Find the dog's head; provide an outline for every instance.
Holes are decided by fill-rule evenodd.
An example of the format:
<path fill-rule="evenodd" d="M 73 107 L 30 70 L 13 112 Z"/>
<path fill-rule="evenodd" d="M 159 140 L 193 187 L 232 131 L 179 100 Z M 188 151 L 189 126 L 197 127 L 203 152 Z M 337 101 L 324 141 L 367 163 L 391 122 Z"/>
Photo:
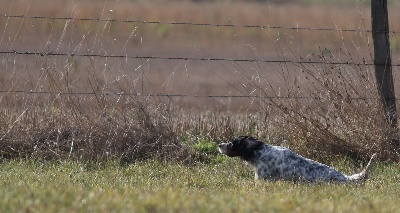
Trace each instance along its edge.
<path fill-rule="evenodd" d="M 230 157 L 241 157 L 246 160 L 250 159 L 254 156 L 254 152 L 260 149 L 261 149 L 261 147 L 264 143 L 253 138 L 254 137 L 248 136 L 239 136 L 232 141 L 225 143 L 223 143 L 219 144 L 219 152 L 226 155 Z"/>

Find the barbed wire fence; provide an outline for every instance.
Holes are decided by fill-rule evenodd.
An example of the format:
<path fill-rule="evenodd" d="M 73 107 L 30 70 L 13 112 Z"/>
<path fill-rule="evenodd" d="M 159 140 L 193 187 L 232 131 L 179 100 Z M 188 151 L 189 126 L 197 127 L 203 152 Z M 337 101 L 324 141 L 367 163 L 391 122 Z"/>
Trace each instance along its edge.
<path fill-rule="evenodd" d="M 256 57 L 253 51 L 249 54 L 241 54 L 237 57 L 217 57 L 197 56 L 158 52 L 151 54 L 142 51 L 142 43 L 135 44 L 138 51 L 125 51 L 131 47 L 129 42 L 138 26 L 149 25 L 159 28 L 166 26 L 183 26 L 187 28 L 197 27 L 206 30 L 215 29 L 241 29 L 264 30 L 321 33 L 325 32 L 362 34 L 370 37 L 374 34 L 397 35 L 399 31 L 381 30 L 360 28 L 354 29 L 272 26 L 266 25 L 244 25 L 209 23 L 179 22 L 66 17 L 34 16 L 15 14 L 0 14 L 0 18 L 5 24 L 3 29 L 0 28 L 0 58 L 2 62 L 0 69 L 7 71 L 7 79 L 0 75 L 0 100 L 7 114 L 8 107 L 18 107 L 15 122 L 30 109 L 38 105 L 40 112 L 57 111 L 59 107 L 67 113 L 77 111 L 76 118 L 87 116 L 101 116 L 100 122 L 108 123 L 111 116 L 129 116 L 131 105 L 142 102 L 147 105 L 147 100 L 155 98 L 162 100 L 187 100 L 193 105 L 208 101 L 214 104 L 221 99 L 224 111 L 229 111 L 230 101 L 245 105 L 241 112 L 249 112 L 250 107 L 259 104 L 255 110 L 262 113 L 259 119 L 266 119 L 258 123 L 265 123 L 270 112 L 283 113 L 281 126 L 285 136 L 289 125 L 293 124 L 296 130 L 310 138 L 323 141 L 320 145 L 325 146 L 329 152 L 338 147 L 348 149 L 350 155 L 368 156 L 370 143 L 378 142 L 384 146 L 386 142 L 380 142 L 386 137 L 393 142 L 393 147 L 400 147 L 398 141 L 393 141 L 392 131 L 386 131 L 384 125 L 377 128 L 381 123 L 381 114 L 375 116 L 375 112 L 381 109 L 378 101 L 382 97 L 371 82 L 375 79 L 372 75 L 365 77 L 367 72 L 372 73 L 375 66 L 399 68 L 400 63 L 375 62 L 368 45 L 370 57 L 353 56 L 349 50 L 344 57 L 337 57 L 322 48 L 322 55 L 310 53 L 311 57 L 303 57 L 295 53 L 293 58 L 280 57 L 285 54 L 276 50 L 277 56 L 262 58 Z M 219 79 L 218 84 L 223 84 L 235 92 L 218 91 L 218 87 L 212 84 L 194 85 L 196 78 L 182 82 L 186 86 L 162 91 L 153 88 L 154 84 L 161 83 L 155 87 L 164 87 L 174 74 L 179 64 L 164 69 L 169 75 L 160 82 L 153 82 L 148 75 L 154 69 L 149 65 L 159 63 L 165 65 L 178 62 L 184 65 L 183 74 L 178 81 L 194 76 L 208 75 L 202 81 Z M 132 33 L 124 37 L 121 45 L 112 47 L 115 38 L 103 37 L 102 31 L 108 23 L 134 24 Z M 48 25 L 50 35 L 30 40 L 24 29 L 29 27 L 35 30 L 35 25 L 28 22 L 32 20 L 43 22 Z M 267 79 L 272 75 L 268 71 L 278 71 L 289 91 L 280 92 L 280 87 L 273 88 L 270 82 L 260 85 L 260 78 Z M 78 35 L 74 29 L 68 32 L 77 37 L 82 36 L 78 41 L 64 39 L 68 27 L 74 25 L 69 22 L 78 22 L 83 26 L 97 24 L 97 28 L 93 27 Z M 311 85 L 302 92 L 302 88 L 298 84 L 297 71 L 304 72 L 309 66 L 316 75 L 306 73 L 305 79 L 310 77 L 317 81 L 318 86 Z M 156 113 L 167 113 L 157 117 L 168 119 L 181 111 L 171 113 L 169 104 L 157 104 Z M 366 147 L 357 151 L 342 145 L 347 145 L 346 140 L 353 141 L 366 141 Z M 207 72 L 189 74 L 186 64 L 199 63 Z M 11 23 L 18 19 L 15 34 L 10 38 L 5 35 Z M 73 70 L 78 58 L 90 66 L 80 65 L 85 73 Z M 371 83 L 361 94 L 354 87 L 361 86 L 352 83 Z M 365 132 L 378 131 L 377 138 L 373 141 Z M 330 129 L 330 122 L 336 119 L 339 131 Z M 94 42 L 88 42 L 87 35 L 94 30 Z M 117 85 L 119 77 L 128 79 L 121 85 Z M 286 79 L 286 74 L 293 71 L 294 79 Z M 333 72 L 325 74 L 326 79 L 320 80 L 320 72 Z M 214 131 L 219 124 L 215 123 L 206 132 Z M 91 77 L 84 81 L 78 76 L 82 74 Z M 8 135 L 13 127 L 13 123 L 0 141 Z M 326 90 L 319 93 L 313 91 L 321 88 Z M 59 48 L 65 41 L 68 47 Z M 199 116 L 199 124 L 195 124 L 195 130 L 201 125 Z M 350 110 L 351 117 L 343 116 Z M 342 126 L 352 131 L 341 131 Z M 148 82 L 148 87 L 144 89 L 144 81 Z M 193 92 L 192 87 L 198 87 L 197 92 Z M 94 122 L 91 117 L 84 122 Z M 212 68 L 215 64 L 220 65 L 218 69 Z M 354 121 L 361 128 L 353 127 Z M 231 65 L 235 70 L 231 71 L 227 64 Z M 153 77 L 158 78 L 157 73 L 152 72 Z M 20 36 L 23 43 L 17 43 Z M 55 21 L 66 22 L 58 25 Z M 107 46 L 97 48 L 97 44 Z M 194 115 L 204 115 L 195 111 Z M 61 79 L 64 85 L 59 86 Z M 69 75 L 75 75 L 73 80 Z M 236 77 L 236 82 L 230 81 Z M 313 83 L 311 79 L 305 82 Z M 239 74 L 234 76 L 237 69 Z M 137 119 L 141 122 L 144 117 Z M 249 72 L 258 74 L 253 76 Z M 216 88 L 207 89 L 208 86 Z M 58 26 L 57 32 L 53 31 Z M 360 51 L 356 46 L 355 51 Z M 31 79 L 32 75 L 38 76 Z"/>
<path fill-rule="evenodd" d="M 143 60 L 187 61 L 213 62 L 232 62 L 269 63 L 299 64 L 318 65 L 340 65 L 365 66 L 386 65 L 373 62 L 368 62 L 364 60 L 363 62 L 347 61 L 337 61 L 307 60 L 300 58 L 297 60 L 291 60 L 283 59 L 279 60 L 271 59 L 249 59 L 213 57 L 178 57 L 170 56 L 166 57 L 162 56 L 131 55 L 115 54 L 78 53 L 70 52 L 62 52 L 51 50 L 47 52 L 34 50 L 0 49 L 0 55 L 20 55 L 46 57 L 46 56 L 63 57 L 94 58 L 92 57 L 103 58 L 136 59 Z M 383 33 L 398 34 L 398 31 L 374 31 L 371 29 L 344 29 L 328 28 L 292 27 L 261 25 L 241 25 L 229 24 L 207 23 L 177 22 L 150 21 L 140 20 L 124 20 L 112 19 L 90 18 L 62 17 L 38 16 L 19 15 L 7 14 L 0 14 L 0 18 L 8 20 L 15 19 L 52 20 L 94 22 L 117 23 L 130 23 L 156 25 L 182 25 L 192 27 L 237 28 L 252 28 L 264 30 L 273 30 L 314 31 L 326 31 L 343 32 L 366 33 L 370 34 L 375 33 Z M 176 97 L 207 98 L 255 98 L 278 99 L 309 99 L 312 97 L 298 96 L 276 96 L 248 95 L 244 94 L 240 95 L 208 95 L 186 94 L 181 94 L 147 93 L 149 94 L 114 92 L 115 93 L 104 92 L 103 95 L 109 96 L 114 95 L 119 96 L 134 95 L 138 96 L 161 97 Z M 2 88 L 0 93 L 12 93 L 39 94 L 43 95 L 47 94 L 70 95 L 95 95 L 95 92 L 56 92 L 50 91 L 18 90 L 8 89 Z M 350 99 L 369 99 L 364 97 L 350 97 Z M 400 67 L 400 64 L 391 64 L 392 67 Z"/>

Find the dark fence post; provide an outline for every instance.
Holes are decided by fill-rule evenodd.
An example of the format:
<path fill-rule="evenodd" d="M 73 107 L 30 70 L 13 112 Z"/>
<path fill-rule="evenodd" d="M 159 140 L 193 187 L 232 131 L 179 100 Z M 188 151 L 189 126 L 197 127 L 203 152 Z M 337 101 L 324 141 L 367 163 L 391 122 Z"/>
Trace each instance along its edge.
<path fill-rule="evenodd" d="M 377 82 L 378 89 L 380 93 L 387 120 L 393 130 L 397 128 L 396 101 L 395 96 L 393 79 L 391 61 L 389 38 L 388 9 L 387 11 L 387 0 L 371 0 L 372 33 L 374 48 L 374 56 L 375 74 Z M 393 144 L 396 148 L 400 147 L 399 143 L 393 140 L 394 144 Z"/>

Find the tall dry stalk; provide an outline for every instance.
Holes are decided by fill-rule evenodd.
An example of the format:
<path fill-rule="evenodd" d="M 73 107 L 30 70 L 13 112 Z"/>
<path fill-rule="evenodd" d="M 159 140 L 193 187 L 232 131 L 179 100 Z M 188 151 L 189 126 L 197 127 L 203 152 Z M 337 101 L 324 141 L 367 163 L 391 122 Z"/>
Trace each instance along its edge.
<path fill-rule="evenodd" d="M 356 160 L 366 160 L 374 153 L 378 153 L 381 158 L 387 160 L 398 160 L 398 150 L 393 150 L 389 143 L 394 138 L 398 138 L 398 132 L 393 132 L 384 118 L 384 113 L 375 84 L 375 80 L 371 74 L 370 66 L 358 65 L 349 65 L 337 63 L 339 59 L 331 52 L 322 52 L 315 56 L 322 64 L 314 64 L 300 63 L 295 65 L 301 73 L 294 76 L 282 69 L 282 81 L 278 86 L 276 82 L 270 82 L 267 78 L 263 79 L 268 82 L 267 88 L 261 87 L 259 83 L 249 78 L 244 77 L 248 84 L 257 89 L 261 97 L 276 97 L 274 98 L 258 98 L 259 103 L 269 107 L 268 114 L 272 108 L 275 114 L 269 118 L 284 130 L 285 138 L 285 144 L 304 154 L 315 158 L 336 155 L 344 155 Z"/>

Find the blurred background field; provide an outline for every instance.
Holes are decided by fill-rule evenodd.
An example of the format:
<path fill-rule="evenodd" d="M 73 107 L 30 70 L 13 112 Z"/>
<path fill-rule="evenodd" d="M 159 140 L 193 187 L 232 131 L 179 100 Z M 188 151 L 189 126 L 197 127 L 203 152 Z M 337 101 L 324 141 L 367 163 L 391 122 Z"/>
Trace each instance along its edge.
<path fill-rule="evenodd" d="M 340 31 L 344 30 L 370 30 L 370 7 L 366 2 L 344 1 L 334 3 L 306 1 L 302 2 L 286 1 L 281 2 L 275 1 L 94 1 L 21 1 L 1 1 L 2 15 L 25 15 L 29 17 L 68 17 L 94 20 L 69 20 L 45 18 L 13 18 L 1 17 L 0 24 L 2 31 L 1 50 L 6 51 L 77 54 L 96 54 L 103 55 L 164 57 L 175 58 L 185 57 L 206 59 L 208 58 L 270 60 L 314 60 L 319 53 L 332 53 L 335 57 L 335 61 L 360 63 L 364 61 L 371 63 L 371 33 L 359 31 Z M 4 91 L 11 87 L 15 90 L 48 90 L 49 85 L 39 79 L 42 66 L 48 66 L 58 70 L 58 78 L 62 78 L 63 72 L 68 73 L 69 89 L 75 92 L 91 90 L 86 83 L 89 73 L 94 72 L 100 75 L 97 79 L 103 90 L 118 91 L 115 86 L 125 79 L 123 90 L 145 94 L 157 93 L 199 96 L 248 95 L 254 88 L 242 88 L 246 83 L 243 78 L 243 72 L 255 77 L 257 70 L 262 70 L 263 78 L 258 80 L 262 87 L 266 87 L 267 83 L 281 81 L 283 71 L 294 78 L 301 76 L 301 68 L 289 63 L 268 63 L 212 61 L 112 58 L 59 56 L 54 62 L 27 55 L 3 55 L 3 64 L 0 78 Z M 230 98 L 190 98 L 178 99 L 177 105 L 187 108 L 245 109 L 251 107 L 248 103 Z M 399 29 L 398 4 L 391 2 L 389 9 L 391 30 Z M 391 37 L 393 63 L 397 64 L 400 47 L 397 33 L 393 33 Z M 198 24 L 223 24 L 243 26 L 264 26 L 267 28 L 255 27 L 228 27 L 202 26 L 186 24 L 166 24 L 180 22 Z M 122 21 L 132 21 L 163 22 L 151 24 Z M 97 19 L 118 21 L 97 21 Z M 297 30 L 292 28 L 311 28 Z"/>

